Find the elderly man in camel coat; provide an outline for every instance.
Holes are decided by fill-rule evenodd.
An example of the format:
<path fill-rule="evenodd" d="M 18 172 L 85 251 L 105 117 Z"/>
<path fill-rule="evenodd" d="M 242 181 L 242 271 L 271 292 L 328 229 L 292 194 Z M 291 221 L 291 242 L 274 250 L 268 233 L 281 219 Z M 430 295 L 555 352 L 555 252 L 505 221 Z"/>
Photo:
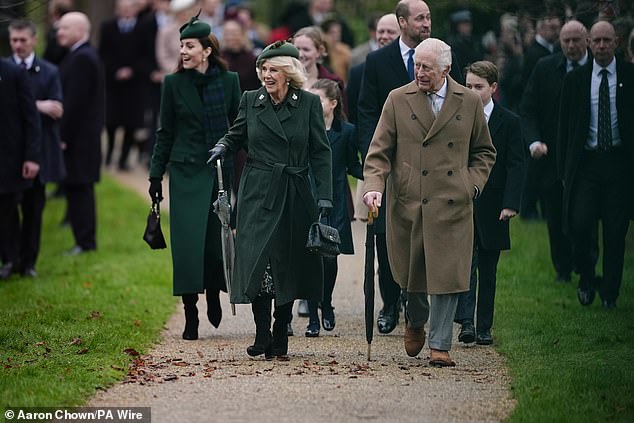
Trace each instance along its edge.
<path fill-rule="evenodd" d="M 391 92 L 386 101 L 367 156 L 364 169 L 365 189 L 364 201 L 372 210 L 380 206 L 384 189 L 387 197 L 387 237 L 388 255 L 395 279 L 407 293 L 407 315 L 409 321 L 405 331 L 405 348 L 408 355 L 414 357 L 421 351 L 425 341 L 424 325 L 429 318 L 430 365 L 455 366 L 449 355 L 452 338 L 452 325 L 459 293 L 468 291 L 473 239 L 473 201 L 483 189 L 495 160 L 496 152 L 490 137 L 481 101 L 478 96 L 457 83 L 448 75 L 451 65 L 451 48 L 441 40 L 429 38 L 417 46 L 414 55 L 416 77 L 414 81 Z"/>

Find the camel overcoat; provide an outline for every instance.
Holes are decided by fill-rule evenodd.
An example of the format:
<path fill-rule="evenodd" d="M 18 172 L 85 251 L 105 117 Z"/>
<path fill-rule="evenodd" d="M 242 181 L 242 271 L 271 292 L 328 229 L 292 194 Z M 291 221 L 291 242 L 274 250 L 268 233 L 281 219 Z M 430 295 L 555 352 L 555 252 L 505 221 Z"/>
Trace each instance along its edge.
<path fill-rule="evenodd" d="M 447 94 L 440 113 L 435 118 L 426 95 L 417 87 L 415 81 L 392 91 L 385 103 L 364 164 L 365 191 L 386 192 L 387 210 L 386 230 L 388 254 L 394 278 L 406 291 L 433 294 L 447 294 L 468 291 L 474 230 L 473 223 L 473 200 L 476 193 L 482 191 L 495 160 L 496 152 L 491 140 L 480 98 L 447 76 Z"/>

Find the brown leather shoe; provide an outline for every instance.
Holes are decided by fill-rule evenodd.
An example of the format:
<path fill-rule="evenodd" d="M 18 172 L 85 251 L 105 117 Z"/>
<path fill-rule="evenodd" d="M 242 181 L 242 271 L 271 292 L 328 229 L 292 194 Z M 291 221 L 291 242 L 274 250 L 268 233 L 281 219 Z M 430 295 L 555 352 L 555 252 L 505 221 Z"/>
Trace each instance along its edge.
<path fill-rule="evenodd" d="M 430 356 L 429 365 L 437 367 L 453 367 L 457 364 L 451 359 L 448 351 L 439 350 L 430 348 Z"/>
<path fill-rule="evenodd" d="M 424 327 L 417 328 L 413 328 L 408 325 L 405 330 L 404 339 L 404 344 L 406 352 L 410 357 L 414 357 L 418 355 L 424 346 L 426 334 L 424 328 Z"/>

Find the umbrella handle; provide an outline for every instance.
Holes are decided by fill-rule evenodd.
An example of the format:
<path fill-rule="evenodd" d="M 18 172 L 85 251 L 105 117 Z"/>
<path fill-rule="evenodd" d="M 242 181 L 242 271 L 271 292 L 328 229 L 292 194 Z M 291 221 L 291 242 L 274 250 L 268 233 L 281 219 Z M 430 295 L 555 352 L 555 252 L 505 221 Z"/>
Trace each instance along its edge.
<path fill-rule="evenodd" d="M 223 176 L 222 170 L 221 159 L 217 159 L 216 164 L 217 171 L 218 175 L 218 180 L 219 190 L 223 190 L 224 189 Z"/>

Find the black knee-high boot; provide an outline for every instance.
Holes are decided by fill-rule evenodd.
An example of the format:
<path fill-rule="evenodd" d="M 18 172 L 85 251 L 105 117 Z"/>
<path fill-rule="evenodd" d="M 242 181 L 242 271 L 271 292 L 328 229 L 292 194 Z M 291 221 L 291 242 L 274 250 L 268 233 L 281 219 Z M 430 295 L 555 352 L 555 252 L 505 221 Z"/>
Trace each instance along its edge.
<path fill-rule="evenodd" d="M 198 299 L 198 294 L 185 294 L 181 296 L 184 305 L 185 317 L 186 318 L 184 333 L 183 331 L 182 338 L 186 340 L 194 340 L 198 339 L 198 327 L 199 323 L 198 314 L 198 310 L 196 306 Z"/>
<path fill-rule="evenodd" d="M 222 310 L 219 298 L 219 290 L 211 290 L 207 289 L 206 291 L 207 311 L 207 315 L 210 322 L 217 329 L 222 319 Z"/>
<path fill-rule="evenodd" d="M 288 349 L 288 342 L 287 325 L 292 316 L 292 308 L 293 302 L 282 305 L 276 305 L 273 315 L 275 319 L 273 326 L 273 340 L 271 352 L 272 356 L 283 356 L 287 355 Z"/>
<path fill-rule="evenodd" d="M 271 327 L 271 298 L 263 295 L 260 295 L 252 301 L 252 310 L 256 327 L 256 334 L 254 344 L 246 349 L 249 356 L 257 356 L 265 353 L 268 358 L 271 354 L 271 346 L 272 342 Z"/>

